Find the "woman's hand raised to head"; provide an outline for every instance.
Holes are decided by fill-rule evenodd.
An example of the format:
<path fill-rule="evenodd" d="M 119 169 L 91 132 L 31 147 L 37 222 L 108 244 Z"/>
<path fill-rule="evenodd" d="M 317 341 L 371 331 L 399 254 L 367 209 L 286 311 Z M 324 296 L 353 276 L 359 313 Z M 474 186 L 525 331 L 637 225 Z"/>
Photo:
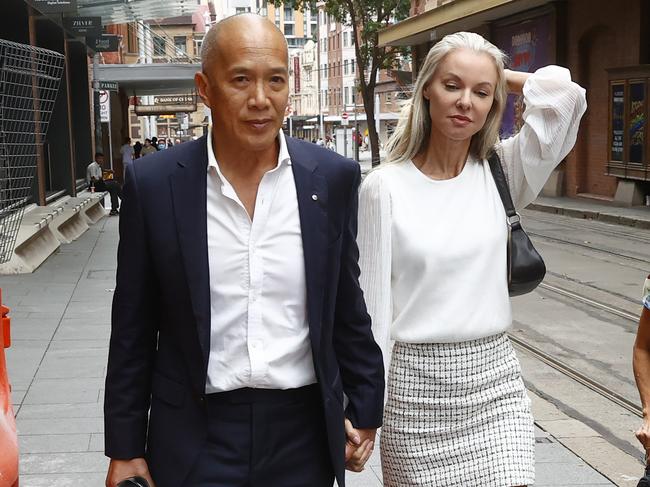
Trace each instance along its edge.
<path fill-rule="evenodd" d="M 523 86 L 525 82 L 532 73 L 511 70 L 505 69 L 504 71 L 507 84 L 508 93 L 517 94 L 522 94 Z"/>

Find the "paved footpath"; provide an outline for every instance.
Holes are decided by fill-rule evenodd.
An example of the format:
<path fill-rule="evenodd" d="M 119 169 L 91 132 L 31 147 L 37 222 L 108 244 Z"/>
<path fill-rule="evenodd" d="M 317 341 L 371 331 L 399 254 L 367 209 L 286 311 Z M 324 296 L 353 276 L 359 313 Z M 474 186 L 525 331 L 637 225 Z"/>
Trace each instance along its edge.
<path fill-rule="evenodd" d="M 106 217 L 71 244 L 64 245 L 33 274 L 17 276 L 0 276 L 4 304 L 11 307 L 13 345 L 8 351 L 8 364 L 17 416 L 21 453 L 21 487 L 51 487 L 102 486 L 108 461 L 103 454 L 103 434 L 102 405 L 110 322 L 110 309 L 114 283 L 119 217 Z M 595 487 L 614 485 L 542 430 L 537 429 L 536 460 L 537 486 L 586 486 Z M 382 486 L 379 456 L 376 451 L 364 473 L 348 475 L 350 487 Z"/>

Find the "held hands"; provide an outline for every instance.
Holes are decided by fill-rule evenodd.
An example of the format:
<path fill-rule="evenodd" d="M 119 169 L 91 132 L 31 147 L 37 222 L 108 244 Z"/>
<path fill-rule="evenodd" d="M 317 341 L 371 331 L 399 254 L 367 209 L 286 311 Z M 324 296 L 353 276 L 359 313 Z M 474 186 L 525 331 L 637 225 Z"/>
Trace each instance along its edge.
<path fill-rule="evenodd" d="M 644 417 L 643 422 L 641 426 L 635 433 L 636 437 L 643 446 L 645 450 L 645 457 L 647 463 L 650 450 L 650 420 L 648 417 Z"/>
<path fill-rule="evenodd" d="M 370 457 L 374 449 L 375 438 L 376 434 L 376 429 L 355 429 L 349 419 L 345 418 L 346 445 L 345 452 L 345 461 L 346 469 L 355 472 L 360 472 L 364 470 L 365 464 Z"/>
<path fill-rule="evenodd" d="M 147 464 L 144 458 L 135 458 L 128 460 L 121 460 L 111 459 L 106 480 L 105 487 L 116 487 L 118 483 L 128 478 L 136 476 L 142 477 L 148 481 L 150 487 L 156 487 L 149 472 Z"/>

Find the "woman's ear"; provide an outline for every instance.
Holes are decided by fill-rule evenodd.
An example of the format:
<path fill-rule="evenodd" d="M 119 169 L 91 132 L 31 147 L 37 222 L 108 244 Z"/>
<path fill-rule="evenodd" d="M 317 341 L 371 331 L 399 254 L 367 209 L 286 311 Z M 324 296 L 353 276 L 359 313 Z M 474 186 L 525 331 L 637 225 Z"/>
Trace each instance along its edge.
<path fill-rule="evenodd" d="M 423 91 L 423 97 L 428 101 L 430 97 L 429 92 L 430 83 L 428 83 L 424 86 Z"/>

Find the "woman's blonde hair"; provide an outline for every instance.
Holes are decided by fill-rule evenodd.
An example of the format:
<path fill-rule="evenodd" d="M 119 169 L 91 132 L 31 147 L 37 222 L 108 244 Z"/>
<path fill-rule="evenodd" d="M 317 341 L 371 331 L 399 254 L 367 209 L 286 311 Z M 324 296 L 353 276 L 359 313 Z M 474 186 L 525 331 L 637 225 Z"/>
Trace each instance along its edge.
<path fill-rule="evenodd" d="M 486 158 L 497 142 L 503 113 L 507 97 L 507 86 L 504 73 L 507 56 L 498 48 L 478 34 L 469 32 L 458 32 L 446 36 L 433 46 L 428 53 L 415 83 L 412 97 L 402 107 L 399 122 L 387 145 L 388 161 L 397 163 L 408 161 L 425 149 L 428 143 L 431 129 L 431 121 L 429 113 L 429 102 L 424 98 L 423 91 L 431 80 L 438 65 L 452 51 L 460 49 L 469 49 L 478 53 L 485 53 L 493 59 L 497 72 L 497 85 L 495 89 L 493 103 L 484 125 L 472 138 L 470 145 L 470 154 L 481 159 Z"/>

